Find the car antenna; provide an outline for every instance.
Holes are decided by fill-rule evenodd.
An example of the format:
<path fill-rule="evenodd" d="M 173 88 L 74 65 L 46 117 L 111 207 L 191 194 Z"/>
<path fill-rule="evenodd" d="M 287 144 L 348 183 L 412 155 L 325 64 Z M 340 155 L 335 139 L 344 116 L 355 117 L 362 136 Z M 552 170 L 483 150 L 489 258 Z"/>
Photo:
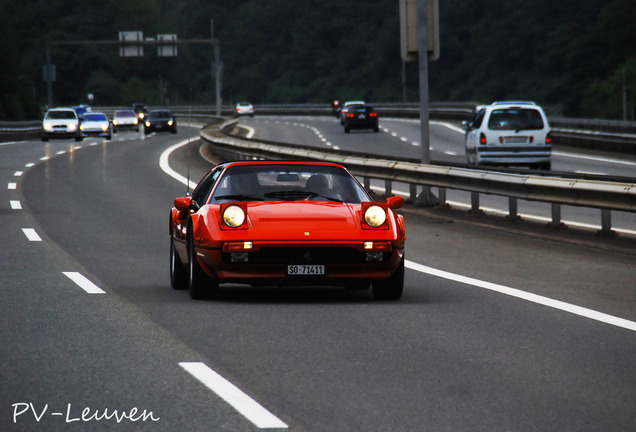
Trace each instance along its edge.
<path fill-rule="evenodd" d="M 189 146 L 190 144 L 190 136 L 188 132 L 188 143 L 186 147 L 187 151 L 187 174 L 186 191 L 186 195 L 190 195 L 190 190 L 189 192 L 190 186 L 190 150 Z M 192 97 L 192 88 L 190 88 L 189 97 L 188 125 L 189 129 L 191 128 L 191 119 Z"/>

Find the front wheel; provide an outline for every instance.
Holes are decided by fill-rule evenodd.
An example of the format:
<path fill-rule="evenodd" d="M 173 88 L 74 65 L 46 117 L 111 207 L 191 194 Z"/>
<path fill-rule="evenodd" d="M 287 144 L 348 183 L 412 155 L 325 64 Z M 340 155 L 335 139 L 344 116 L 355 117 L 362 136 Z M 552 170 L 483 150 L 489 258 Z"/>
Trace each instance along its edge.
<path fill-rule="evenodd" d="M 176 252 L 174 243 L 174 239 L 171 235 L 170 252 L 170 280 L 172 288 L 176 290 L 183 290 L 188 288 L 188 276 L 183 264 L 179 258 Z"/>
<path fill-rule="evenodd" d="M 188 248 L 189 252 L 188 257 L 189 262 L 188 269 L 188 287 L 189 293 L 192 299 L 199 300 L 205 299 L 213 297 L 217 290 L 219 285 L 217 280 L 211 279 L 201 268 L 197 259 L 192 236 L 189 237 Z"/>
<path fill-rule="evenodd" d="M 392 301 L 399 300 L 401 297 L 403 292 L 404 278 L 404 272 L 405 268 L 404 261 L 404 257 L 403 257 L 398 268 L 394 274 L 388 278 L 376 280 L 372 283 L 372 291 L 373 295 L 376 300 L 388 300 Z"/>

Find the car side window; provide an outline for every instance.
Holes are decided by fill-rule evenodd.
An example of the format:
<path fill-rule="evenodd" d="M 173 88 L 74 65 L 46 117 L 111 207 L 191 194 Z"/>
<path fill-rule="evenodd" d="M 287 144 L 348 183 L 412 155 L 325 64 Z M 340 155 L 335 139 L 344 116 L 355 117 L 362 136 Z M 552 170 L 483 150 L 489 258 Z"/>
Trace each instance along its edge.
<path fill-rule="evenodd" d="M 477 113 L 472 125 L 473 128 L 480 128 L 484 118 L 485 113 L 485 109 L 482 109 Z"/>
<path fill-rule="evenodd" d="M 220 169 L 215 169 L 206 176 L 198 185 L 192 192 L 192 198 L 197 204 L 202 205 L 207 203 L 208 198 L 211 191 L 222 170 Z"/>

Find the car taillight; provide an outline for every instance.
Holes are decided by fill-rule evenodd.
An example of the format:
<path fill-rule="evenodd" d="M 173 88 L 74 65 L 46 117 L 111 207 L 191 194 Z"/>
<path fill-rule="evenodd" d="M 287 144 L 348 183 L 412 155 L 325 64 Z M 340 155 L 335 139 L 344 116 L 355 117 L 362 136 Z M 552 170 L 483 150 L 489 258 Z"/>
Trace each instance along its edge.
<path fill-rule="evenodd" d="M 547 144 L 551 144 L 552 142 L 551 136 L 551 132 L 549 132 L 546 136 L 545 143 Z"/>
<path fill-rule="evenodd" d="M 371 112 L 370 115 L 370 117 L 377 117 L 377 113 L 375 112 Z"/>
<path fill-rule="evenodd" d="M 346 117 L 350 117 L 350 118 L 354 117 L 354 113 L 348 113 L 347 112 Z"/>
<path fill-rule="evenodd" d="M 481 133 L 480 136 L 480 141 L 479 139 L 480 144 L 484 145 L 488 142 L 487 141 L 486 137 L 484 133 Z"/>

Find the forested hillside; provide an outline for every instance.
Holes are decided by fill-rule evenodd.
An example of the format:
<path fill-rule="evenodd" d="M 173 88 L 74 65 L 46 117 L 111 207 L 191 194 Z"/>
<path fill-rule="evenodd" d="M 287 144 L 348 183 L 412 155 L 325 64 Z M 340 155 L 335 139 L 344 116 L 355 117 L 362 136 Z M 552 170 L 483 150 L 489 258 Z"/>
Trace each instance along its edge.
<path fill-rule="evenodd" d="M 399 17 L 397 0 L 300 0 L 205 0 L 153 0 L 82 2 L 66 0 L 0 0 L 4 16 L 0 49 L 0 119 L 38 118 L 48 98 L 42 76 L 46 40 L 117 40 L 119 31 L 143 31 L 145 37 L 175 33 L 180 40 L 211 37 L 211 19 L 222 48 L 224 104 L 246 99 L 254 103 L 328 103 L 331 98 L 360 98 L 375 102 L 418 101 L 417 64 L 403 64 L 399 55 Z M 636 3 L 632 0 L 440 0 L 441 59 L 429 65 L 431 101 L 468 101 L 487 102 L 504 99 L 536 100 L 557 115 L 622 119 L 623 75 L 627 83 L 629 118 L 633 117 L 636 81 Z M 180 45 L 177 58 L 160 58 L 149 47 L 144 58 L 120 58 L 116 47 L 94 46 L 54 47 L 52 55 L 57 77 L 54 88 L 55 105 L 87 103 L 87 93 L 94 94 L 96 105 L 118 105 L 141 101 L 151 104 L 211 104 L 215 102 L 211 47 L 204 45 Z"/>

